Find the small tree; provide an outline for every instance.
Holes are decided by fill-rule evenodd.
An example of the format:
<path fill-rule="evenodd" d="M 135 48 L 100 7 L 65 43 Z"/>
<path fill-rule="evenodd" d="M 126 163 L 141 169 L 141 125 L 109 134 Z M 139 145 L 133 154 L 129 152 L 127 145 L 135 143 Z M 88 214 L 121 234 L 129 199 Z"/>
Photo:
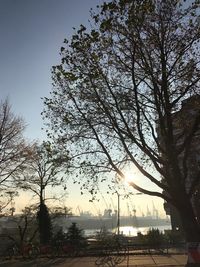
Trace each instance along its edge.
<path fill-rule="evenodd" d="M 60 195 L 57 197 L 54 195 L 47 196 L 47 188 L 59 186 L 63 185 L 66 190 L 66 184 L 65 186 L 63 176 L 65 172 L 65 166 L 68 159 L 66 155 L 61 155 L 59 151 L 53 148 L 49 142 L 44 142 L 40 145 L 36 144 L 33 149 L 33 154 L 32 159 L 27 166 L 26 170 L 24 170 L 23 175 L 23 179 L 19 179 L 18 183 L 18 187 L 22 188 L 23 190 L 32 192 L 36 196 L 39 198 L 39 203 L 42 204 L 45 200 L 50 199 L 57 200 L 62 198 L 66 194 Z"/>
<path fill-rule="evenodd" d="M 154 228 L 150 229 L 147 233 L 147 234 L 145 238 L 148 245 L 153 246 L 158 248 L 166 242 L 165 237 L 163 233 L 158 230 L 160 229 L 155 229 Z"/>
<path fill-rule="evenodd" d="M 36 208 L 35 206 L 31 206 L 29 207 L 25 207 L 22 211 L 22 213 L 18 216 L 9 217 L 15 227 L 11 229 L 6 229 L 6 233 L 5 233 L 7 236 L 21 247 L 22 247 L 24 243 L 28 242 L 37 241 L 37 239 L 38 227 L 36 221 L 36 215 L 35 210 L 36 212 Z"/>
<path fill-rule="evenodd" d="M 1 199 L 0 202 L 0 214 L 4 215 L 7 214 L 11 214 L 11 216 L 13 215 L 15 211 L 14 204 L 14 198 L 19 195 L 19 193 L 13 189 L 12 190 L 6 189 L 8 190 L 4 190 L 1 192 L 0 199 Z"/>
<path fill-rule="evenodd" d="M 25 242 L 31 242 L 36 239 L 36 238 L 38 231 L 38 227 L 36 221 L 36 212 L 35 214 L 36 207 L 34 206 L 30 206 L 32 207 L 25 207 L 25 209 L 23 210 L 17 225 L 18 227 L 20 239 L 20 243 L 21 245 Z"/>
<path fill-rule="evenodd" d="M 47 189 L 50 187 L 54 187 L 62 185 L 64 181 L 62 176 L 64 173 L 65 164 L 67 161 L 67 157 L 61 156 L 58 150 L 52 149 L 50 142 L 43 142 L 42 145 L 35 144 L 32 159 L 27 166 L 23 173 L 23 179 L 20 178 L 18 181 L 18 187 L 22 188 L 23 190 L 32 192 L 34 196 L 38 197 L 39 201 L 38 219 L 39 226 L 40 240 L 43 243 L 48 243 L 51 237 L 51 226 L 50 217 L 47 206 L 45 204 L 47 200 L 59 200 L 66 194 L 60 195 L 57 197 L 54 195 L 47 195 Z"/>
<path fill-rule="evenodd" d="M 76 247 L 76 248 L 81 247 L 84 245 L 85 245 L 86 239 L 85 239 L 83 230 L 82 230 L 78 228 L 76 223 L 74 221 L 71 226 L 68 229 L 67 235 L 67 239 L 70 243 L 71 244 Z"/>
<path fill-rule="evenodd" d="M 54 245 L 59 245 L 60 243 L 64 244 L 66 242 L 67 238 L 66 232 L 65 234 L 62 229 L 61 227 L 57 232 L 53 235 L 52 242 Z"/>

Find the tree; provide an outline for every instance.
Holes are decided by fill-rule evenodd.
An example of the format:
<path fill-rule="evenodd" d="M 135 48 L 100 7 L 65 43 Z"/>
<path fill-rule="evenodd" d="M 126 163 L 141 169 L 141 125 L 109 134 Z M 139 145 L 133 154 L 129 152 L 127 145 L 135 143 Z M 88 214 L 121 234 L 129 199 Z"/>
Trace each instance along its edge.
<path fill-rule="evenodd" d="M 62 185 L 67 186 L 62 183 L 67 181 L 64 181 L 63 177 L 65 169 L 65 164 L 67 161 L 67 157 L 63 155 L 60 155 L 59 151 L 53 149 L 49 142 L 43 142 L 41 145 L 35 144 L 34 151 L 32 159 L 27 166 L 26 170 L 24 170 L 23 175 L 23 179 L 20 178 L 18 182 L 18 187 L 19 187 L 26 191 L 31 191 L 34 195 L 38 197 L 40 205 L 46 201 L 44 200 L 51 199 L 60 199 L 61 197 L 56 198 L 56 196 L 49 196 L 45 195 L 45 191 L 50 187 L 54 187 Z"/>
<path fill-rule="evenodd" d="M 40 243 L 43 244 L 48 244 L 50 241 L 52 236 L 52 232 L 51 219 L 48 210 L 47 206 L 43 203 L 42 202 L 39 206 L 39 209 L 37 213 L 37 218 L 39 227 Z"/>
<path fill-rule="evenodd" d="M 10 221 L 14 223 L 15 227 L 11 229 L 6 229 L 6 234 L 9 238 L 9 239 L 14 241 L 21 249 L 26 242 L 31 242 L 37 238 L 38 228 L 37 224 L 36 223 L 36 216 L 35 212 L 36 208 L 33 206 L 29 206 L 31 207 L 25 207 L 25 208 L 19 216 L 10 217 Z"/>
<path fill-rule="evenodd" d="M 79 229 L 77 225 L 73 222 L 69 228 L 68 229 L 67 236 L 67 240 L 71 243 L 69 244 L 73 245 L 76 249 L 81 248 L 81 247 L 86 245 L 86 239 L 85 239 L 83 230 Z"/>
<path fill-rule="evenodd" d="M 151 228 L 153 229 L 151 229 L 147 232 L 146 239 L 147 244 L 151 246 L 156 246 L 154 247 L 158 248 L 165 243 L 165 241 L 164 234 L 157 229 Z"/>
<path fill-rule="evenodd" d="M 11 214 L 12 217 L 15 211 L 14 204 L 15 204 L 14 202 L 14 198 L 19 195 L 18 192 L 17 192 L 13 190 L 9 191 L 10 190 L 7 190 L 3 192 L 2 193 L 0 196 L 1 200 L 0 201 L 0 214 L 4 214 L 1 216 L 4 216 L 6 214 Z"/>
<path fill-rule="evenodd" d="M 51 220 L 48 209 L 45 203 L 46 199 L 57 200 L 64 196 L 55 197 L 57 196 L 46 197 L 45 192 L 48 187 L 60 186 L 64 180 L 62 176 L 64 173 L 65 163 L 67 158 L 60 155 L 59 151 L 53 149 L 49 142 L 43 142 L 42 145 L 35 144 L 33 151 L 34 151 L 31 162 L 30 160 L 26 168 L 23 173 L 23 179 L 20 178 L 17 183 L 19 187 L 26 191 L 30 191 L 39 198 L 39 206 L 37 216 L 39 228 L 40 240 L 41 244 L 45 244 L 49 242 L 51 238 L 51 230 L 52 232 Z"/>
<path fill-rule="evenodd" d="M 6 190 L 10 192 L 10 187 L 14 185 L 13 183 L 17 177 L 19 177 L 23 171 L 27 162 L 28 162 L 32 155 L 31 146 L 26 143 L 24 138 L 23 133 L 25 129 L 25 124 L 22 118 L 16 116 L 12 113 L 10 104 L 7 100 L 0 102 L 0 189 L 3 194 Z"/>
<path fill-rule="evenodd" d="M 22 210 L 22 214 L 17 218 L 15 218 L 19 232 L 19 245 L 22 247 L 25 241 L 26 242 L 32 242 L 36 237 L 38 231 L 38 227 L 36 223 L 36 215 L 35 213 L 36 207 L 32 206 L 30 207 L 26 207 L 24 208 L 26 209 Z"/>
<path fill-rule="evenodd" d="M 186 189 L 185 181 L 189 179 L 189 157 L 193 141 L 199 130 L 200 120 L 200 112 L 199 105 L 190 122 L 187 133 L 179 127 L 180 135 L 176 138 L 177 125 L 181 125 L 185 122 L 175 115 L 180 113 L 182 101 L 199 93 L 200 72 L 199 67 L 199 39 L 200 35 L 199 18 L 199 1 L 194 1 L 190 5 L 184 1 L 171 0 L 163 1 L 146 1 L 114 0 L 102 5 L 97 12 L 91 11 L 92 28 L 89 32 L 82 24 L 69 41 L 65 40 L 64 45 L 61 49 L 61 64 L 53 67 L 52 72 L 54 87 L 50 98 L 44 98 L 45 108 L 43 115 L 50 120 L 49 136 L 58 140 L 58 145 L 65 146 L 71 152 L 71 165 L 76 170 L 79 166 L 81 175 L 92 178 L 82 184 L 88 188 L 91 180 L 96 183 L 100 182 L 103 174 L 115 172 L 123 180 L 127 166 L 134 166 L 155 186 L 144 188 L 133 181 L 129 184 L 137 190 L 143 193 L 162 198 L 176 207 L 180 215 L 186 236 L 187 242 L 200 242 L 200 228 L 191 201 L 199 184 L 200 172 L 196 157 L 195 164 L 196 171 Z"/>

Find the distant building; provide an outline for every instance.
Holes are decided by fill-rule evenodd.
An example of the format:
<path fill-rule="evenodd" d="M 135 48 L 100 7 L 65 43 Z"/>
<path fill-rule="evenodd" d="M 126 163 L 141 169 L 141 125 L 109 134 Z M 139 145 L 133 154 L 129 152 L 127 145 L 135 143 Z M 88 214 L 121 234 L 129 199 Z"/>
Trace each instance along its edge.
<path fill-rule="evenodd" d="M 186 190 L 189 193 L 190 188 L 199 172 L 200 168 L 200 95 L 195 95 L 183 101 L 180 110 L 174 113 L 173 117 L 174 137 L 177 149 L 181 149 L 184 145 L 184 151 L 180 152 L 178 158 L 181 171 L 184 172 L 184 168 L 188 169 L 187 170 L 187 174 L 184 181 Z M 169 203 L 165 203 L 164 206 L 166 214 L 171 216 L 172 230 L 180 229 L 181 225 L 179 216 L 175 208 Z M 200 184 L 197 184 L 195 192 L 192 199 L 192 203 L 197 217 L 200 223 Z M 194 135 L 190 142 L 185 142 L 185 138 L 190 135 L 191 131 L 196 128 Z M 195 120 L 198 116 L 199 122 L 195 124 Z M 187 153 L 187 157 L 184 157 L 185 153 Z"/>

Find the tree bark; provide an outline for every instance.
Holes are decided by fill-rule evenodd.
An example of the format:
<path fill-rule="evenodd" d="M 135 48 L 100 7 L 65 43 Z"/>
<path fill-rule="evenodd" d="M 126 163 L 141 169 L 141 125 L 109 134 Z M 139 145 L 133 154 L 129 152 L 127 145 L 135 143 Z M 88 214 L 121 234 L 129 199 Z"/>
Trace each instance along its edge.
<path fill-rule="evenodd" d="M 187 262 L 186 267 L 193 267 L 200 266 L 200 226 L 194 213 L 192 205 L 190 201 L 185 200 L 183 204 L 179 208 L 179 212 L 182 223 L 182 226 L 185 233 L 185 236 L 187 244 L 187 248 L 188 258 Z"/>

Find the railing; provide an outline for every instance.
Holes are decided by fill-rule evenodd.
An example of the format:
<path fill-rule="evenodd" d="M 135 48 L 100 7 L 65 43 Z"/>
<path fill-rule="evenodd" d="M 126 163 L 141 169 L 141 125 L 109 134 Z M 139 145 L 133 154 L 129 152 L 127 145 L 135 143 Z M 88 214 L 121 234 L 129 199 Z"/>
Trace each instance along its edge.
<path fill-rule="evenodd" d="M 97 258 L 95 261 L 95 265 L 100 267 L 103 266 L 107 266 L 112 267 L 116 266 L 124 261 L 126 261 L 125 260 L 129 254 L 127 244 L 121 242 L 121 240 L 116 237 L 112 240 L 108 240 L 102 244 L 100 242 L 98 250 Z"/>

